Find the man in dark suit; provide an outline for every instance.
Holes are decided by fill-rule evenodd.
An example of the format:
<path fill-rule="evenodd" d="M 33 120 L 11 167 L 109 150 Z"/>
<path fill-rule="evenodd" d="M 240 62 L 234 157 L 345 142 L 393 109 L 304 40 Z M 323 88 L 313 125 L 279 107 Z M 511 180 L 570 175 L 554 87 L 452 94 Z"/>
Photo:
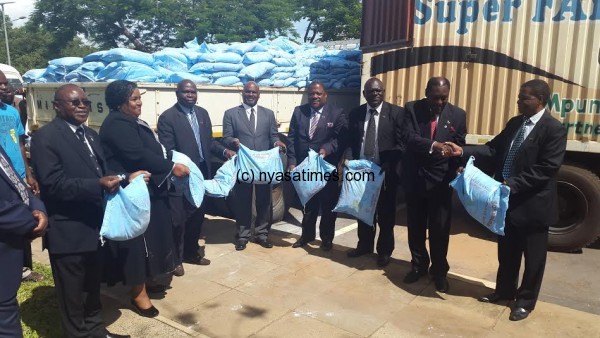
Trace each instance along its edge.
<path fill-rule="evenodd" d="M 23 262 L 23 253 L 25 240 L 41 236 L 46 229 L 48 221 L 44 204 L 29 191 L 11 163 L 5 151 L 0 146 L 0 265 L 1 269 L 0 278 L 0 337 L 22 337 L 22 333 L 16 297 L 21 281 Z"/>
<path fill-rule="evenodd" d="M 426 98 L 406 104 L 406 114 L 403 125 L 397 127 L 398 135 L 406 145 L 406 152 L 403 157 L 403 185 L 407 198 L 407 217 L 409 246 L 411 253 L 412 268 L 404 278 L 404 283 L 413 283 L 429 272 L 432 276 L 437 290 L 441 292 L 447 292 L 449 287 L 446 276 L 449 269 L 447 258 L 451 218 L 451 205 L 452 191 L 448 184 L 455 175 L 458 161 L 444 158 L 441 153 L 444 148 L 444 142 L 450 141 L 461 145 L 465 144 L 466 124 L 466 112 L 448 102 L 450 83 L 445 77 L 433 77 L 428 81 L 425 93 Z M 431 259 L 426 247 L 426 233 L 429 229 L 429 244 L 431 252 Z"/>
<path fill-rule="evenodd" d="M 398 181 L 397 171 L 402 152 L 402 148 L 397 137 L 395 127 L 404 119 L 404 108 L 383 101 L 386 93 L 384 85 L 378 78 L 371 78 L 365 83 L 363 94 L 367 102 L 352 111 L 349 116 L 349 143 L 353 159 L 366 159 L 380 165 L 385 174 L 385 183 L 381 190 L 375 216 L 375 223 L 379 224 L 380 231 L 377 242 L 378 266 L 384 267 L 389 264 L 391 255 L 394 249 L 394 231 L 396 208 L 396 193 Z M 346 256 L 353 258 L 372 253 L 375 239 L 375 228 L 358 219 L 358 236 L 359 240 L 356 248 L 349 251 Z"/>
<path fill-rule="evenodd" d="M 243 88 L 242 96 L 243 104 L 225 111 L 223 121 L 223 143 L 227 146 L 237 150 L 240 143 L 252 150 L 265 151 L 278 146 L 282 152 L 285 148 L 285 144 L 279 140 L 274 112 L 257 104 L 260 97 L 260 90 L 256 82 L 250 81 Z M 252 194 L 254 188 L 256 215 L 255 222 L 255 242 L 266 248 L 273 248 L 272 243 L 267 240 L 272 221 L 272 185 L 260 184 L 250 184 L 242 182 L 237 182 L 234 188 L 234 199 L 236 206 L 235 214 L 237 230 L 235 247 L 237 251 L 244 250 L 251 236 Z"/>
<path fill-rule="evenodd" d="M 121 178 L 117 176 L 105 176 L 105 160 L 97 133 L 84 125 L 89 115 L 91 103 L 82 89 L 72 84 L 66 84 L 56 90 L 53 103 L 57 116 L 53 121 L 39 129 L 32 138 L 31 155 L 34 171 L 37 176 L 41 192 L 41 197 L 47 207 L 49 218 L 49 227 L 44 240 L 44 247 L 48 249 L 55 285 L 64 333 L 66 337 L 124 337 L 120 335 L 108 333 L 101 317 L 100 288 L 102 265 L 99 248 L 99 231 L 103 218 L 103 192 L 113 192 L 118 189 Z"/>
<path fill-rule="evenodd" d="M 295 108 L 291 119 L 288 137 L 290 144 L 288 151 L 288 170 L 292 170 L 308 156 L 309 148 L 319 153 L 328 162 L 337 167 L 339 161 L 343 152 L 343 136 L 347 131 L 347 119 L 344 110 L 327 103 L 327 90 L 320 81 L 313 81 L 308 88 L 308 103 Z M 320 209 L 321 213 L 320 229 L 321 248 L 326 251 L 331 250 L 334 236 L 337 213 L 331 211 L 337 203 L 339 193 L 338 182 L 334 180 L 330 180 L 323 189 L 306 203 L 302 223 L 302 236 L 291 246 L 295 248 L 302 247 L 316 239 L 316 222 Z"/>
<path fill-rule="evenodd" d="M 188 156 L 200 169 L 205 179 L 212 179 L 211 154 L 229 159 L 236 153 L 226 148 L 212 137 L 212 124 L 208 112 L 203 108 L 196 105 L 197 99 L 197 86 L 190 80 L 183 80 L 178 83 L 176 92 L 177 100 L 176 104 L 161 114 L 158 121 L 158 134 L 161 142 L 169 155 L 173 149 Z M 182 262 L 200 265 L 210 265 L 210 260 L 206 259 L 198 244 L 204 219 L 204 207 L 196 208 L 183 197 L 182 193 L 171 192 L 171 204 L 174 223 L 174 234 L 177 252 L 177 265 L 173 274 L 181 277 L 184 273 Z"/>
<path fill-rule="evenodd" d="M 488 160 L 494 163 L 494 178 L 510 187 L 509 206 L 505 220 L 505 236 L 498 236 L 498 255 L 499 265 L 494 293 L 479 298 L 480 301 L 494 303 L 504 300 L 517 299 L 508 319 L 515 321 L 525 319 L 535 307 L 541 286 L 546 261 L 549 226 L 558 222 L 557 188 L 555 178 L 562 163 L 566 149 L 566 130 L 560 122 L 553 118 L 545 108 L 551 93 L 548 84 L 541 80 L 532 80 L 524 83 L 520 89 L 517 102 L 519 113 L 523 116 L 516 116 L 509 120 L 504 130 L 485 145 L 461 148 L 454 144 L 449 144 L 452 148 L 451 155 L 460 156 L 465 160 L 474 155 L 478 162 Z M 522 256 L 524 256 L 525 268 L 520 287 L 517 286 Z"/>

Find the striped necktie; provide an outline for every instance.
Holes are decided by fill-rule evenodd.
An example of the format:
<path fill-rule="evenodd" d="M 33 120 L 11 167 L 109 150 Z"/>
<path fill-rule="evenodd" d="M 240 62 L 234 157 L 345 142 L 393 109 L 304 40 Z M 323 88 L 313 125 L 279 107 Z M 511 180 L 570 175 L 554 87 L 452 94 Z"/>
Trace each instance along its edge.
<path fill-rule="evenodd" d="M 309 137 L 312 141 L 320 116 L 320 114 L 318 111 L 314 110 L 313 111 L 312 116 L 310 120 L 309 133 Z"/>
<path fill-rule="evenodd" d="M 29 205 L 29 195 L 27 189 L 25 185 L 13 169 L 10 164 L 4 156 L 0 152 L 0 167 L 5 173 L 8 177 L 14 186 L 16 187 L 21 198 L 26 205 Z"/>
<path fill-rule="evenodd" d="M 200 134 L 199 125 L 194 109 L 192 107 L 191 112 L 187 114 L 188 119 L 193 131 L 197 145 L 199 150 L 200 162 L 204 162 L 204 158 L 202 149 L 201 138 Z"/>
<path fill-rule="evenodd" d="M 526 129 L 526 126 L 532 121 L 527 118 L 520 128 L 512 144 L 511 148 L 510 148 L 506 157 L 502 171 L 502 175 L 504 179 L 507 179 L 514 175 L 513 169 L 514 163 L 520 147 L 523 143 Z"/>

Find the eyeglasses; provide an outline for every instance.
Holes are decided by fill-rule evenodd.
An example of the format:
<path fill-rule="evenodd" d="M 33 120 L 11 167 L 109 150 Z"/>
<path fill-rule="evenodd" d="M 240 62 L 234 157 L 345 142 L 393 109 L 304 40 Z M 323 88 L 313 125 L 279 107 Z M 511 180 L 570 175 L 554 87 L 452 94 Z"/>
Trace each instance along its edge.
<path fill-rule="evenodd" d="M 83 104 L 88 107 L 91 107 L 92 102 L 88 100 L 82 100 L 78 99 L 72 100 L 64 100 L 58 99 L 54 101 L 67 102 L 71 104 L 76 107 L 78 107 L 82 104 Z"/>

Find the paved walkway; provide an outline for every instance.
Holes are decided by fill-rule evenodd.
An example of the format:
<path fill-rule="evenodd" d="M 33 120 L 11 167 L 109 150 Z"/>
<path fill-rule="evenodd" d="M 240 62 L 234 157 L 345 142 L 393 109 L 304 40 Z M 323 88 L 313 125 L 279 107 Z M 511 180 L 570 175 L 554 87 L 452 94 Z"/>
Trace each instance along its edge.
<path fill-rule="evenodd" d="M 307 248 L 291 249 L 299 228 L 284 222 L 273 226 L 271 238 L 275 245 L 272 250 L 250 243 L 245 251 L 237 252 L 231 243 L 234 222 L 224 219 L 212 219 L 207 222 L 207 257 L 213 261 L 210 266 L 185 265 L 186 273 L 184 277 L 174 277 L 166 294 L 156 296 L 152 303 L 162 312 L 157 318 L 149 319 L 138 316 L 131 310 L 126 288 L 120 287 L 103 289 L 104 317 L 112 332 L 130 334 L 134 337 L 376 337 L 460 336 L 473 337 L 600 337 L 600 316 L 540 301 L 528 319 L 517 323 L 508 320 L 509 310 L 508 306 L 479 303 L 476 298 L 493 290 L 492 282 L 458 274 L 461 270 L 457 256 L 451 258 L 450 290 L 448 294 L 438 293 L 429 278 L 407 286 L 401 282 L 410 267 L 406 250 L 406 227 L 396 227 L 396 250 L 391 264 L 383 270 L 376 266 L 375 255 L 352 259 L 346 257 L 345 252 L 356 244 L 356 224 L 349 224 L 337 230 L 332 252 L 323 252 L 318 248 L 319 240 Z M 451 252 L 460 252 L 458 256 L 489 255 L 490 264 L 483 268 L 480 275 L 490 280 L 496 268 L 494 244 L 482 250 L 479 239 L 459 239 L 451 238 Z M 47 261 L 47 253 L 40 253 L 38 240 L 34 249 L 35 260 Z"/>

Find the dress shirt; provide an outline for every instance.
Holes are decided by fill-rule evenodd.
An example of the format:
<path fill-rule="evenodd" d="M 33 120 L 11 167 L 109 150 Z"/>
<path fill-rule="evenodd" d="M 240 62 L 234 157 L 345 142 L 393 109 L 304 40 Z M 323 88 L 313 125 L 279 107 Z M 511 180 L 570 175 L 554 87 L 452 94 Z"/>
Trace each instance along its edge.
<path fill-rule="evenodd" d="M 254 130 L 256 131 L 258 116 L 257 111 L 258 105 L 256 105 L 252 107 L 244 103 L 243 102 L 243 106 L 245 110 L 248 120 L 250 120 L 251 110 L 252 109 L 254 109 L 255 118 L 254 121 Z"/>
<path fill-rule="evenodd" d="M 79 126 L 76 126 L 70 123 L 65 120 L 65 121 L 78 139 L 79 139 L 79 136 L 77 136 L 76 131 Z M 84 137 L 84 141 L 88 148 L 91 153 L 94 154 L 94 152 L 86 137 Z M 84 128 L 84 135 L 86 134 Z"/>

